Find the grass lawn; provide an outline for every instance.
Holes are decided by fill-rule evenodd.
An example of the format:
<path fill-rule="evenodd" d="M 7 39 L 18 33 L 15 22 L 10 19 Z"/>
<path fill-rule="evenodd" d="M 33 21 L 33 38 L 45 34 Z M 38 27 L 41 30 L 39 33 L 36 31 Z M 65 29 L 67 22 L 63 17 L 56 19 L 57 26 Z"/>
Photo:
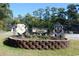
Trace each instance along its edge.
<path fill-rule="evenodd" d="M 74 55 L 79 55 L 79 40 L 71 40 L 70 42 L 70 46 L 69 47 L 65 49 L 61 49 L 51 50 L 52 49 L 46 50 L 36 50 L 38 49 L 34 50 L 30 49 L 31 50 L 17 48 L 12 47 L 4 45 L 3 42 L 4 41 L 6 37 L 10 35 L 9 33 L 5 34 L 0 34 L 0 55 L 4 55 L 2 56 L 6 55 L 9 56 L 7 55 L 15 56 L 19 55 L 17 56 L 74 56 L 72 55 L 76 56 Z"/>

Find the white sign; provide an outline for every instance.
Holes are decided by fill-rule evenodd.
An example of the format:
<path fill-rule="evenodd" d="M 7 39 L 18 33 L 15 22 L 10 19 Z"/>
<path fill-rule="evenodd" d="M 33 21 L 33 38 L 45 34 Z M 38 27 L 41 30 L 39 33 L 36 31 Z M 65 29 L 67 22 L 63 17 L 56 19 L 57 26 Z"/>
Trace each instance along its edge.
<path fill-rule="evenodd" d="M 17 33 L 15 35 L 19 33 L 20 35 L 24 33 L 26 30 L 25 25 L 23 24 L 17 24 L 15 28 L 14 27 L 14 31 L 12 28 L 12 32 Z"/>

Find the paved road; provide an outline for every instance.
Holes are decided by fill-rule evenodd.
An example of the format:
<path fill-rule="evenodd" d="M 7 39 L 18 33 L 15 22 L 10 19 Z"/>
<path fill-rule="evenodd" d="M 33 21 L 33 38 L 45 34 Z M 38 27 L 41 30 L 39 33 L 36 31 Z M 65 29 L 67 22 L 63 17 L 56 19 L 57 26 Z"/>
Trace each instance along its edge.
<path fill-rule="evenodd" d="M 65 34 L 65 38 L 67 38 L 71 40 L 71 39 L 74 40 L 79 40 L 79 34 Z"/>

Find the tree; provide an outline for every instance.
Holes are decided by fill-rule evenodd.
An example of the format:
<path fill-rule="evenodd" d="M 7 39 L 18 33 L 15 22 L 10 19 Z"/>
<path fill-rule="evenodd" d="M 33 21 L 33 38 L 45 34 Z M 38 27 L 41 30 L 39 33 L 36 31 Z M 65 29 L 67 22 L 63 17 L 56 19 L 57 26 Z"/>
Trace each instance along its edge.
<path fill-rule="evenodd" d="M 36 17 L 38 17 L 38 11 L 36 9 L 34 12 L 33 10 L 33 15 Z"/>
<path fill-rule="evenodd" d="M 77 10 L 76 5 L 72 4 L 69 4 L 67 7 L 68 11 L 67 9 L 68 19 L 70 20 L 77 19 Z"/>
<path fill-rule="evenodd" d="M 41 20 L 43 16 L 44 9 L 41 8 L 33 12 L 33 15 Z"/>
<path fill-rule="evenodd" d="M 40 8 L 39 10 L 38 8 L 38 14 L 41 21 L 43 15 L 44 9 Z"/>
<path fill-rule="evenodd" d="M 58 22 L 59 22 L 64 25 L 65 23 L 66 17 L 66 13 L 64 8 L 58 8 Z"/>
<path fill-rule="evenodd" d="M 57 8 L 53 7 L 51 9 L 52 14 L 51 15 L 51 19 L 55 19 L 54 18 L 57 13 Z"/>
<path fill-rule="evenodd" d="M 77 22 L 78 16 L 78 12 L 75 4 L 69 4 L 67 7 L 67 12 L 66 12 L 68 17 L 68 21 L 67 22 L 69 26 L 67 27 L 71 28 L 72 24 L 75 24 L 76 20 Z"/>
<path fill-rule="evenodd" d="M 11 6 L 7 3 L 0 3 L 0 20 L 2 20 L 4 18 L 12 16 L 12 12 L 9 7 Z"/>
<path fill-rule="evenodd" d="M 43 15 L 45 20 L 49 20 L 50 18 L 50 8 L 48 7 L 46 7 L 44 15 Z"/>
<path fill-rule="evenodd" d="M 24 24 L 30 26 L 28 27 L 32 27 L 32 17 L 33 19 L 32 14 L 31 16 L 28 12 L 23 19 Z"/>
<path fill-rule="evenodd" d="M 50 23 L 51 21 L 51 25 L 52 27 L 55 22 L 57 18 L 57 8 L 55 7 L 51 7 L 50 11 L 51 11 L 50 17 L 51 19 Z"/>
<path fill-rule="evenodd" d="M 10 5 L 7 3 L 0 3 L 0 22 L 4 23 L 2 24 L 4 25 L 0 25 L 1 26 L 3 26 L 3 28 L 6 28 L 7 26 L 10 22 L 9 22 L 11 18 L 12 20 L 12 16 L 13 16 L 11 9 L 10 11 Z"/>

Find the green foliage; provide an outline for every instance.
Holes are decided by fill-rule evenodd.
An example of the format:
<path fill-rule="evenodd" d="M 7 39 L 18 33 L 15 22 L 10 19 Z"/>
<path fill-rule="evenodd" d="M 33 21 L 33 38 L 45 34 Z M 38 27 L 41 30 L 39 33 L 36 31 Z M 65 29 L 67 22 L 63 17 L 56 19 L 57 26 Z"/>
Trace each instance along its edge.
<path fill-rule="evenodd" d="M 77 10 L 76 5 L 72 4 L 70 4 L 70 6 L 69 4 L 67 8 L 68 10 L 67 11 L 68 17 L 70 20 L 75 19 L 77 19 Z"/>
<path fill-rule="evenodd" d="M 44 9 L 40 8 L 34 11 L 33 10 L 33 15 L 27 14 L 26 14 L 24 18 L 20 17 L 20 20 L 21 18 L 23 23 L 28 25 L 31 29 L 33 27 L 44 28 L 48 28 L 50 30 L 54 29 L 53 28 L 53 24 L 56 24 L 54 23 L 59 22 L 63 25 L 70 25 L 74 23 L 79 23 L 78 21 L 79 17 L 78 16 L 78 12 L 76 11 L 78 11 L 75 4 L 69 4 L 67 7 L 67 11 L 63 8 L 59 7 L 61 8 L 50 7 L 52 8 L 48 7 L 47 7 Z M 66 17 L 67 17 L 67 18 L 66 19 Z"/>
<path fill-rule="evenodd" d="M 9 7 L 10 7 L 8 3 L 0 3 L 0 28 L 1 30 L 5 30 L 6 29 L 8 24 L 11 24 L 12 14 L 12 12 Z"/>
<path fill-rule="evenodd" d="M 46 40 L 50 38 L 47 36 L 43 36 L 37 35 L 38 38 L 40 38 L 40 40 L 44 40 L 45 39 Z"/>
<path fill-rule="evenodd" d="M 44 8 L 40 8 L 32 12 L 34 13 L 32 15 L 28 13 L 23 17 L 24 16 L 18 15 L 19 16 L 13 19 L 15 20 L 12 20 L 12 15 L 13 17 L 12 12 L 10 9 L 10 5 L 6 3 L 0 3 L 0 20 L 3 21 L 3 25 L 1 22 L 0 27 L 1 28 L 8 28 L 7 25 L 10 25 L 11 23 L 11 25 L 19 23 L 23 23 L 24 24 L 30 28 L 35 27 L 44 28 L 48 28 L 49 30 L 53 29 L 53 24 L 56 24 L 54 23 L 59 22 L 63 25 L 68 25 L 66 26 L 70 25 L 70 26 L 75 23 L 76 24 L 78 24 L 79 22 L 79 17 L 78 8 L 76 7 L 79 7 L 79 5 L 77 4 L 69 4 L 67 7 L 67 9 L 62 8 L 60 7 L 61 8 L 51 7 L 47 7 L 43 9 Z"/>
<path fill-rule="evenodd" d="M 4 27 L 4 25 L 3 21 L 0 21 L 0 29 L 1 31 Z"/>
<path fill-rule="evenodd" d="M 13 20 L 12 25 L 20 23 L 20 20 Z"/>

